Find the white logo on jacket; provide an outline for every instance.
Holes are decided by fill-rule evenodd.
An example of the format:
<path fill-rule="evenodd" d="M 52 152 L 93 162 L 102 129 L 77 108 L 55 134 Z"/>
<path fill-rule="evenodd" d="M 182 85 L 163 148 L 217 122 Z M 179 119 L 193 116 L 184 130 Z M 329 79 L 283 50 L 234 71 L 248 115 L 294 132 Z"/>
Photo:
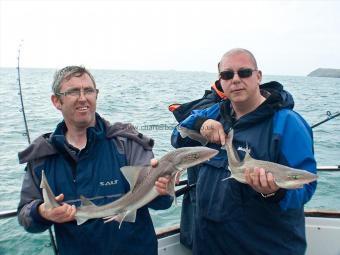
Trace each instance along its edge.
<path fill-rule="evenodd" d="M 110 181 L 102 181 L 99 183 L 101 187 L 102 186 L 109 186 L 116 185 L 118 182 L 118 180 L 112 180 Z"/>

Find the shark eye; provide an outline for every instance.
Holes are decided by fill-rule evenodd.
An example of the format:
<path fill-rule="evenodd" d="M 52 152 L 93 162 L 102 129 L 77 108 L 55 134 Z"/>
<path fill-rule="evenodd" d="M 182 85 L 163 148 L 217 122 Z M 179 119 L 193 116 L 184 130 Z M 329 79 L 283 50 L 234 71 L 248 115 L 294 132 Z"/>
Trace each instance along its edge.
<path fill-rule="evenodd" d="M 195 153 L 193 154 L 191 154 L 187 156 L 187 160 L 194 160 L 199 159 L 199 155 Z"/>
<path fill-rule="evenodd" d="M 295 180 L 299 179 L 299 175 L 291 175 L 288 177 Z"/>

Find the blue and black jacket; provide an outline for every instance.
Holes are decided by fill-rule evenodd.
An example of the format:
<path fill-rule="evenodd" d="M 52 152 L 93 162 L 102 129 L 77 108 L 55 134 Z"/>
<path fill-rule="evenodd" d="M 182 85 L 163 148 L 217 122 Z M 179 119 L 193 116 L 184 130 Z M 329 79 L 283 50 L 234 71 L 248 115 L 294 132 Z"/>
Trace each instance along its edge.
<path fill-rule="evenodd" d="M 184 193 L 182 201 L 181 215 L 180 224 L 180 242 L 188 248 L 191 249 L 193 240 L 193 232 L 195 228 L 195 219 L 194 219 L 196 204 L 196 185 L 199 169 L 198 165 L 187 169 L 187 182 L 188 191 Z M 206 90 L 202 98 L 181 104 L 173 104 L 169 106 L 169 109 L 173 114 L 176 119 L 179 123 L 186 119 L 190 115 L 193 110 L 205 109 L 217 103 L 226 98 L 224 94 L 219 80 L 216 80 L 211 86 L 211 90 Z"/>
<path fill-rule="evenodd" d="M 227 157 L 225 150 L 220 150 L 219 154 L 209 161 L 201 165 L 196 190 L 196 209 L 193 254 L 274 254 L 283 255 L 292 254 L 296 255 L 304 254 L 306 247 L 304 211 L 304 204 L 309 201 L 315 191 L 316 182 L 304 185 L 302 189 L 290 190 L 279 189 L 275 196 L 264 198 L 247 184 L 240 183 L 233 179 L 221 180 L 229 176 Z M 305 120 L 298 114 L 292 110 L 294 104 L 292 96 L 282 88 L 281 84 L 273 82 L 267 90 L 262 88 L 261 93 L 267 97 L 266 101 L 255 110 L 236 120 L 233 116 L 233 111 L 229 100 L 225 100 L 207 109 L 194 111 L 192 115 L 179 124 L 187 128 L 199 130 L 204 121 L 208 119 L 214 119 L 220 121 L 226 132 L 232 127 L 234 131 L 233 144 L 242 160 L 244 156 L 244 149 L 249 146 L 252 158 L 274 162 L 316 173 L 316 163 L 314 157 L 312 132 Z M 172 136 L 172 145 L 177 147 L 200 145 L 188 138 L 182 139 L 175 129 Z M 208 144 L 211 148 L 220 149 L 220 145 Z"/>
<path fill-rule="evenodd" d="M 66 142 L 65 135 L 66 125 L 62 121 L 57 127 L 53 134 L 47 134 L 38 138 L 25 150 L 19 154 L 20 163 L 27 163 L 26 172 L 23 183 L 18 211 L 19 222 L 29 233 L 41 232 L 50 227 L 53 223 L 42 218 L 38 212 L 38 207 L 43 201 L 41 190 L 39 186 L 41 179 L 41 171 L 44 170 L 49 184 L 55 195 L 63 193 L 65 197 L 64 202 L 80 206 L 80 195 L 90 198 L 97 205 L 102 205 L 112 202 L 129 191 L 129 185 L 119 169 L 124 165 L 149 165 L 153 155 L 152 150 L 153 140 L 137 132 L 131 125 L 119 123 L 111 125 L 96 113 L 96 126 L 87 129 L 87 145 L 83 150 L 78 151 Z M 54 226 L 59 254 L 144 254 L 157 254 L 157 240 L 149 212 L 148 207 L 155 209 L 165 209 L 171 206 L 172 199 L 168 196 L 161 196 L 138 210 L 135 223 L 123 222 L 120 229 L 118 227 L 119 223 L 114 221 L 104 224 L 103 219 L 92 219 L 79 226 L 75 221 L 59 224 L 55 222 Z"/>

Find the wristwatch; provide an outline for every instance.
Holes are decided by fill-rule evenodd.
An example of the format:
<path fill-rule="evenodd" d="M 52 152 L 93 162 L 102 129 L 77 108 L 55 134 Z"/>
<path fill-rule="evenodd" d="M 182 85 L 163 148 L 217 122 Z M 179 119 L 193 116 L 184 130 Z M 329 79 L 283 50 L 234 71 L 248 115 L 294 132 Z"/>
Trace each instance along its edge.
<path fill-rule="evenodd" d="M 275 192 L 267 194 L 260 193 L 263 198 L 268 198 L 273 196 L 277 193 Z"/>

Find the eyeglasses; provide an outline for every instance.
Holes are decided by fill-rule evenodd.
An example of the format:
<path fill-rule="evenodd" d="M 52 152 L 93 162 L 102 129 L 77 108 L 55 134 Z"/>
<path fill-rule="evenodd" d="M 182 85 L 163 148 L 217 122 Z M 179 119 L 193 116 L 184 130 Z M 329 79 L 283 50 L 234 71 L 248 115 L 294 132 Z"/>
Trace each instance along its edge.
<path fill-rule="evenodd" d="M 85 97 L 86 96 L 93 96 L 98 94 L 99 90 L 94 88 L 87 88 L 83 89 L 71 89 L 64 92 L 55 93 L 57 94 L 55 95 L 62 96 L 67 96 L 76 97 L 80 97 L 81 93 L 82 90 Z"/>
<path fill-rule="evenodd" d="M 237 73 L 240 79 L 241 78 L 247 78 L 251 76 L 252 76 L 253 71 L 257 71 L 256 69 L 244 68 L 245 69 L 240 69 L 236 72 L 232 71 L 233 70 L 228 70 L 220 72 L 220 75 L 221 79 L 226 80 L 234 79 L 233 78 L 235 73 Z"/>

